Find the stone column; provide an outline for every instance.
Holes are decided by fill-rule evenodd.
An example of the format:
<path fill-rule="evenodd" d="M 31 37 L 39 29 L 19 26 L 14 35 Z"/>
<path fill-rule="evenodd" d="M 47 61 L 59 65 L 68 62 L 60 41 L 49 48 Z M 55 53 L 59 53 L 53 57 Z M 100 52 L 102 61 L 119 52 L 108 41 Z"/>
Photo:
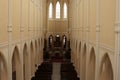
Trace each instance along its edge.
<path fill-rule="evenodd" d="M 86 80 L 88 80 L 88 68 L 89 64 L 88 66 L 89 62 L 89 34 L 90 22 L 90 0 L 87 0 L 87 20 L 86 18 L 87 22 L 86 26 L 87 24 L 86 29 L 86 43 L 87 47 L 86 58 Z"/>
<path fill-rule="evenodd" d="M 34 15 L 34 22 L 33 20 L 34 24 L 33 28 L 34 26 L 33 30 L 34 32 L 33 39 L 36 40 L 36 0 L 33 1 L 33 7 L 34 11 L 33 11 L 34 13 L 33 17 Z M 36 51 L 33 52 L 36 54 Z M 36 65 L 36 61 L 35 59 L 35 63 Z M 36 55 L 35 54 L 35 56 L 36 56 Z"/>
<path fill-rule="evenodd" d="M 21 18 L 20 23 L 20 37 L 21 35 L 20 44 L 20 48 L 21 52 L 20 56 L 22 57 L 20 57 L 21 63 L 21 68 L 22 72 L 21 70 L 22 74 L 22 78 L 20 79 L 24 80 L 24 76 L 25 78 L 24 73 L 23 65 L 24 61 L 23 63 L 23 56 L 24 58 L 23 53 L 23 41 L 24 37 L 23 39 L 24 35 L 23 37 L 24 29 L 23 21 L 24 23 L 23 14 L 24 9 L 23 6 L 23 0 L 21 0 L 21 4 L 20 2 L 21 6 L 20 13 L 21 11 L 20 16 L 20 20 Z"/>
<path fill-rule="evenodd" d="M 8 0 L 8 66 L 9 64 L 8 69 L 8 80 L 12 80 L 12 64 L 11 60 L 12 56 L 11 52 L 12 48 L 12 1 L 14 0 Z"/>
<path fill-rule="evenodd" d="M 100 36 L 100 0 L 96 0 L 96 61 L 95 66 L 96 64 L 95 69 L 95 80 L 99 80 L 99 65 L 100 67 L 99 62 L 99 45 L 100 41 L 99 43 L 100 38 L 99 40 Z"/>
<path fill-rule="evenodd" d="M 120 56 L 120 0 L 116 0 L 116 17 L 115 30 L 115 72 L 114 77 L 115 75 L 114 80 L 119 80 L 119 68 L 120 70 L 119 66 L 119 62 L 120 58 L 119 60 Z"/>
<path fill-rule="evenodd" d="M 77 29 L 77 34 L 76 35 L 78 36 L 76 36 L 78 44 L 77 42 L 77 55 L 76 53 L 77 59 L 76 57 L 77 61 L 77 68 L 76 66 L 78 75 L 79 78 L 79 43 L 80 43 L 78 35 L 79 35 L 79 0 L 77 0 L 77 4 L 76 2 L 77 8 L 76 6 L 77 10 L 77 18 L 76 16 L 77 20 L 76 18 L 77 22 L 76 20 L 77 24 L 76 22 L 77 26 L 76 24 L 77 28 L 76 31 Z"/>
<path fill-rule="evenodd" d="M 29 63 L 29 75 L 28 73 L 29 77 L 29 80 L 31 80 L 31 76 L 32 78 L 31 73 L 32 75 L 31 70 L 31 48 L 30 50 L 31 46 L 31 41 L 30 36 L 31 38 L 30 31 L 31 31 L 30 28 L 31 27 L 30 24 L 30 0 L 28 2 L 28 44 L 29 42 L 28 47 L 29 45 L 28 50 L 28 57 L 29 61 L 28 59 Z"/>
<path fill-rule="evenodd" d="M 42 3 L 43 5 L 43 0 L 41 0 L 40 3 L 41 9 L 40 7 L 41 12 L 40 10 L 41 14 L 41 20 L 40 18 L 41 22 L 41 40 L 42 38 L 41 42 L 44 42 L 42 41 L 43 39 L 43 8 L 42 10 L 43 6 Z M 43 50 L 43 43 L 41 43 L 41 55 L 42 53 L 41 57 L 42 59 L 41 60 L 43 61 L 43 53 L 42 55 L 43 51 L 42 48 Z"/>
<path fill-rule="evenodd" d="M 84 18 L 83 20 L 84 16 L 84 0 L 81 0 L 81 6 L 82 4 L 81 11 L 81 25 L 82 23 L 81 28 L 81 63 L 80 61 L 81 65 L 80 63 L 81 67 L 80 71 L 81 75 L 81 79 L 82 79 L 82 75 L 83 71 L 82 73 L 82 68 L 83 56 L 82 58 L 83 54 L 83 48 L 84 44 L 83 43 L 84 39 L 83 38 L 84 26 Z"/>

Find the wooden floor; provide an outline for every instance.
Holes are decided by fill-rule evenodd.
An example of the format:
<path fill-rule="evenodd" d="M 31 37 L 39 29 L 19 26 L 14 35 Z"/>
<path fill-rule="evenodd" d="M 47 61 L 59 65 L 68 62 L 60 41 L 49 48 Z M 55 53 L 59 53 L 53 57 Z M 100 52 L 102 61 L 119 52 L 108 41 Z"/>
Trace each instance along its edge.
<path fill-rule="evenodd" d="M 38 68 L 38 70 L 36 70 L 34 78 L 33 76 L 31 80 L 80 80 L 77 76 L 77 74 L 72 63 L 70 62 L 61 62 L 55 63 L 57 62 L 53 63 L 55 62 L 43 62 Z"/>

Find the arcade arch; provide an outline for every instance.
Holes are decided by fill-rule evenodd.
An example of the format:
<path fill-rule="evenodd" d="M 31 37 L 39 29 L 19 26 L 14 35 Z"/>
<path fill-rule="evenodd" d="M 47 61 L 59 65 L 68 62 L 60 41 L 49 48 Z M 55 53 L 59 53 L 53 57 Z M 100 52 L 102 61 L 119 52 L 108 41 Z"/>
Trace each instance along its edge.
<path fill-rule="evenodd" d="M 21 76 L 19 75 L 21 75 L 21 71 L 20 66 L 21 68 L 20 60 L 19 51 L 17 47 L 15 47 L 13 52 L 12 59 L 12 80 L 21 80 Z"/>
<path fill-rule="evenodd" d="M 7 67 L 5 59 L 1 52 L 0 53 L 0 80 L 8 80 L 7 73 Z"/>
<path fill-rule="evenodd" d="M 86 53 L 87 49 L 86 44 L 84 44 L 82 56 L 82 80 L 85 80 L 86 78 Z"/>
<path fill-rule="evenodd" d="M 81 42 L 79 43 L 78 54 L 78 72 L 80 76 L 80 72 L 81 64 L 80 66 L 81 58 Z"/>
<path fill-rule="evenodd" d="M 107 53 L 103 56 L 101 63 L 100 68 L 99 80 L 113 80 L 113 71 L 111 62 L 109 57 Z"/>
<path fill-rule="evenodd" d="M 35 40 L 35 67 L 37 67 L 38 63 L 38 51 L 37 40 Z"/>
<path fill-rule="evenodd" d="M 41 51 L 40 47 L 41 49 L 40 43 L 40 39 L 38 39 L 38 46 L 39 44 L 38 51 L 38 64 L 40 64 L 41 60 Z"/>
<path fill-rule="evenodd" d="M 25 43 L 23 51 L 23 68 L 24 80 L 28 80 L 29 78 L 28 74 L 29 72 L 28 73 L 29 65 L 28 56 L 27 45 Z"/>
<path fill-rule="evenodd" d="M 95 51 L 93 47 L 90 52 L 90 57 L 88 65 L 89 66 L 88 69 L 88 79 L 91 80 L 95 80 Z"/>
<path fill-rule="evenodd" d="M 35 62 L 34 58 L 35 60 L 34 53 L 33 43 L 31 42 L 30 46 L 30 50 L 31 54 L 30 52 L 31 56 L 31 76 L 33 76 L 35 71 Z"/>

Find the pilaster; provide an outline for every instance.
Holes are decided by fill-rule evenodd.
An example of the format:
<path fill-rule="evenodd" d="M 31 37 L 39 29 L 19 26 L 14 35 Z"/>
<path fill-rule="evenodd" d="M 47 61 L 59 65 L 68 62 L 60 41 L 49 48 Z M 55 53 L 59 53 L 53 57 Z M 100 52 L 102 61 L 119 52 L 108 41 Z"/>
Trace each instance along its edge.
<path fill-rule="evenodd" d="M 95 80 L 99 80 L 99 46 L 100 40 L 99 42 L 100 38 L 99 40 L 100 36 L 100 0 L 96 0 L 96 54 L 97 52 L 96 57 L 95 70 Z"/>
<path fill-rule="evenodd" d="M 86 26 L 87 24 L 86 29 L 86 44 L 87 48 L 86 59 L 86 80 L 88 80 L 88 68 L 89 64 L 88 66 L 89 62 L 89 43 L 88 45 L 89 41 L 89 35 L 90 23 L 89 25 L 90 21 L 90 0 L 87 0 L 87 20 L 86 18 L 87 22 Z"/>
<path fill-rule="evenodd" d="M 8 0 L 8 66 L 9 64 L 8 71 L 8 80 L 12 80 L 12 64 L 11 59 L 12 57 L 11 52 L 12 48 L 11 50 L 12 44 L 12 0 Z"/>
<path fill-rule="evenodd" d="M 33 28 L 34 26 L 33 30 L 34 34 L 33 35 L 33 39 L 36 39 L 36 8 L 35 3 L 36 5 L 36 0 L 34 0 L 34 4 L 33 2 L 34 6 L 33 7 L 34 11 L 33 9 L 34 15 L 33 14 L 34 18 L 33 16 L 34 22 L 33 20 L 34 24 Z"/>
<path fill-rule="evenodd" d="M 95 70 L 95 80 L 99 80 L 99 65 L 100 67 L 99 58 L 99 51 L 100 39 L 100 25 L 96 25 L 96 54 L 97 52 L 96 57 Z"/>
<path fill-rule="evenodd" d="M 120 58 L 119 60 L 120 54 L 120 31 L 118 30 L 118 26 L 120 29 L 120 25 L 119 27 L 116 23 L 115 34 L 115 75 L 114 73 L 115 77 L 114 80 L 119 80 L 119 70 L 120 70 L 119 66 L 119 62 Z M 116 29 L 117 29 L 117 30 L 116 31 Z"/>
<path fill-rule="evenodd" d="M 20 23 L 20 34 L 21 38 L 20 43 L 21 46 L 20 47 L 21 52 L 20 56 L 22 57 L 20 57 L 21 63 L 21 73 L 22 71 L 21 76 L 22 74 L 21 79 L 24 80 L 24 76 L 25 77 L 23 73 L 24 73 L 23 64 L 24 63 L 23 60 L 23 41 L 24 37 L 23 39 L 24 35 L 23 37 L 24 30 L 23 19 L 24 21 L 23 16 L 23 10 L 24 12 L 23 4 L 23 0 L 21 0 L 20 7 L 21 5 L 21 8 L 20 13 L 21 11 L 20 16 L 20 20 L 21 18 Z"/>
<path fill-rule="evenodd" d="M 80 71 L 81 75 L 81 79 L 83 79 L 82 75 L 83 75 L 82 69 L 83 69 L 82 65 L 83 59 L 82 55 L 83 57 L 83 46 L 84 46 L 83 42 L 83 38 L 84 26 L 84 0 L 81 0 L 81 6 L 82 4 L 81 11 L 81 21 L 82 25 L 81 26 L 81 63 L 80 61 L 81 65 L 80 63 L 81 67 Z"/>
<path fill-rule="evenodd" d="M 31 32 L 30 25 L 30 0 L 28 2 L 28 41 L 29 39 L 28 44 L 29 42 L 28 47 L 29 45 L 28 50 L 28 54 L 29 52 L 28 57 L 29 61 L 28 59 L 29 63 L 29 80 L 30 80 L 32 76 L 31 69 L 31 48 L 30 50 L 31 46 L 31 39 L 30 30 Z"/>
<path fill-rule="evenodd" d="M 115 30 L 115 72 L 114 76 L 115 74 L 114 80 L 119 80 L 119 75 L 120 67 L 119 69 L 120 65 L 119 67 L 120 53 L 120 1 L 118 0 L 116 0 L 116 17 Z"/>

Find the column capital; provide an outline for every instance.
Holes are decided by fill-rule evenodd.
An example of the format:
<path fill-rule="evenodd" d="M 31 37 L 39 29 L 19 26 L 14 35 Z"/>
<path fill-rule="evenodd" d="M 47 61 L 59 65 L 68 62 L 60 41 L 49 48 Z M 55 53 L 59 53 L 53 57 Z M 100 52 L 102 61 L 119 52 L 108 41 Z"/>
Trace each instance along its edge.
<path fill-rule="evenodd" d="M 96 27 L 96 32 L 100 32 L 100 24 L 97 24 Z"/>
<path fill-rule="evenodd" d="M 87 33 L 88 32 L 90 31 L 90 27 L 88 25 L 86 28 Z"/>
<path fill-rule="evenodd" d="M 8 32 L 12 32 L 12 25 L 8 25 Z"/>
<path fill-rule="evenodd" d="M 23 32 L 24 31 L 24 27 L 22 25 L 20 28 L 20 32 Z"/>
<path fill-rule="evenodd" d="M 120 23 L 115 23 L 115 33 L 120 33 Z"/>
<path fill-rule="evenodd" d="M 32 27 L 28 27 L 28 31 L 32 31 Z"/>

